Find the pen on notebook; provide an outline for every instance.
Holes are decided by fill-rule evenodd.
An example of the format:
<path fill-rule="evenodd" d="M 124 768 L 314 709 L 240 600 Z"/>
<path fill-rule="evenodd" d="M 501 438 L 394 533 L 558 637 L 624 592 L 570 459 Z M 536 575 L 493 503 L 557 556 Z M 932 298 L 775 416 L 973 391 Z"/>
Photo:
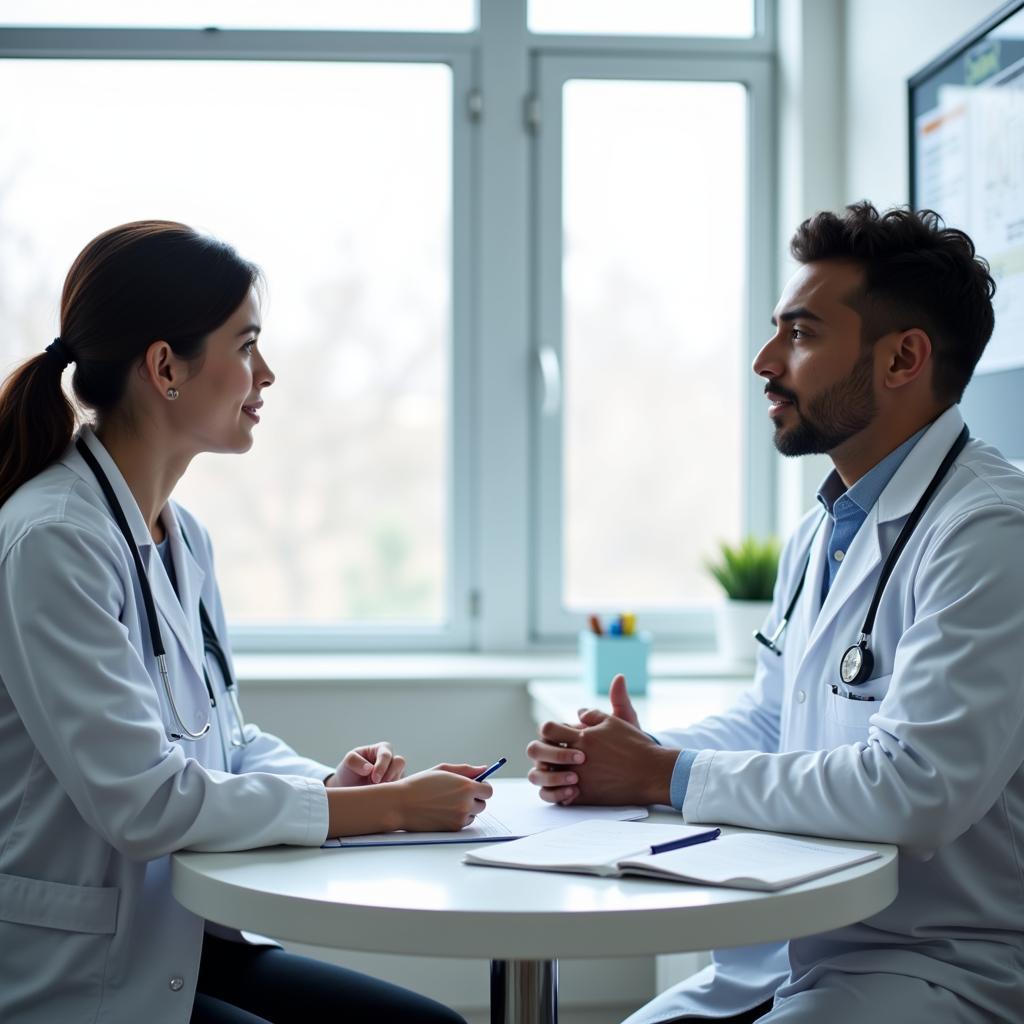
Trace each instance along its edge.
<path fill-rule="evenodd" d="M 501 757 L 494 763 L 484 770 L 480 775 L 476 776 L 473 780 L 479 782 L 485 780 L 507 763 L 507 757 Z"/>
<path fill-rule="evenodd" d="M 652 845 L 650 851 L 652 855 L 663 853 L 714 840 L 720 836 L 721 829 L 716 829 L 699 835 L 685 837 L 680 839 Z"/>

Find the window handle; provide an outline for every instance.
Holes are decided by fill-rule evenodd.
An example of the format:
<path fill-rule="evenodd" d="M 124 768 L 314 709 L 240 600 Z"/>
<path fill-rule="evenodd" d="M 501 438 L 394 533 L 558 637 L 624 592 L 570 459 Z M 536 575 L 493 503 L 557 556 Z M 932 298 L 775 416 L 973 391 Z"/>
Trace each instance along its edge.
<path fill-rule="evenodd" d="M 562 387 L 559 355 L 551 345 L 544 345 L 537 350 L 537 355 L 543 387 L 543 396 L 541 410 L 542 416 L 553 416 L 559 414 L 561 403 L 561 393 Z"/>

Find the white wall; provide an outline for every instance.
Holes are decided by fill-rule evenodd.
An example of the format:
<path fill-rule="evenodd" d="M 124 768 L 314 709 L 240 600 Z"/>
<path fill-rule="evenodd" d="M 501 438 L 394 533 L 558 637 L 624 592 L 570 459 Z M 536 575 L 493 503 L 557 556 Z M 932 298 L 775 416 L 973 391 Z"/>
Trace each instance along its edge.
<path fill-rule="evenodd" d="M 880 207 L 909 201 L 906 80 L 1001 6 L 1001 0 L 846 0 L 844 56 L 845 70 L 845 178 L 842 189 L 847 203 L 866 197 Z"/>

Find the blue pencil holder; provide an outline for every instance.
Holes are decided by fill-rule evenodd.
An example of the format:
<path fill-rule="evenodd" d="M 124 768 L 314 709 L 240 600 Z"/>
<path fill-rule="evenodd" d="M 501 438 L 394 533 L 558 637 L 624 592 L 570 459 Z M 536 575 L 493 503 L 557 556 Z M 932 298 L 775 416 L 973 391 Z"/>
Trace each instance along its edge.
<path fill-rule="evenodd" d="M 600 695 L 608 694 L 612 678 L 620 673 L 625 676 L 630 694 L 646 694 L 648 679 L 648 656 L 651 644 L 651 634 L 643 631 L 628 636 L 598 635 L 587 629 L 579 633 L 579 650 L 584 684 L 591 691 Z"/>

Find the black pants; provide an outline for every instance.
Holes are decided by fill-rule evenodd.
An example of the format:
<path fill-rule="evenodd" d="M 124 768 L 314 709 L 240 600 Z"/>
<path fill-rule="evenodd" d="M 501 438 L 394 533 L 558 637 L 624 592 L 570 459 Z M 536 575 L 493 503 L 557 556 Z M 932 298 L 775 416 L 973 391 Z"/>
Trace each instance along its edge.
<path fill-rule="evenodd" d="M 338 1024 L 393 1024 L 466 1024 L 462 1016 L 432 1000 L 396 986 L 347 969 L 269 947 L 250 946 L 205 935 L 191 1024 L 306 1024 L 312 1020 Z"/>
<path fill-rule="evenodd" d="M 720 1024 L 754 1024 L 771 1010 L 773 1005 L 773 999 L 768 1001 L 752 1009 L 737 1015 L 724 1018 L 709 1018 L 688 1016 L 677 1018 L 668 1024 Z"/>

